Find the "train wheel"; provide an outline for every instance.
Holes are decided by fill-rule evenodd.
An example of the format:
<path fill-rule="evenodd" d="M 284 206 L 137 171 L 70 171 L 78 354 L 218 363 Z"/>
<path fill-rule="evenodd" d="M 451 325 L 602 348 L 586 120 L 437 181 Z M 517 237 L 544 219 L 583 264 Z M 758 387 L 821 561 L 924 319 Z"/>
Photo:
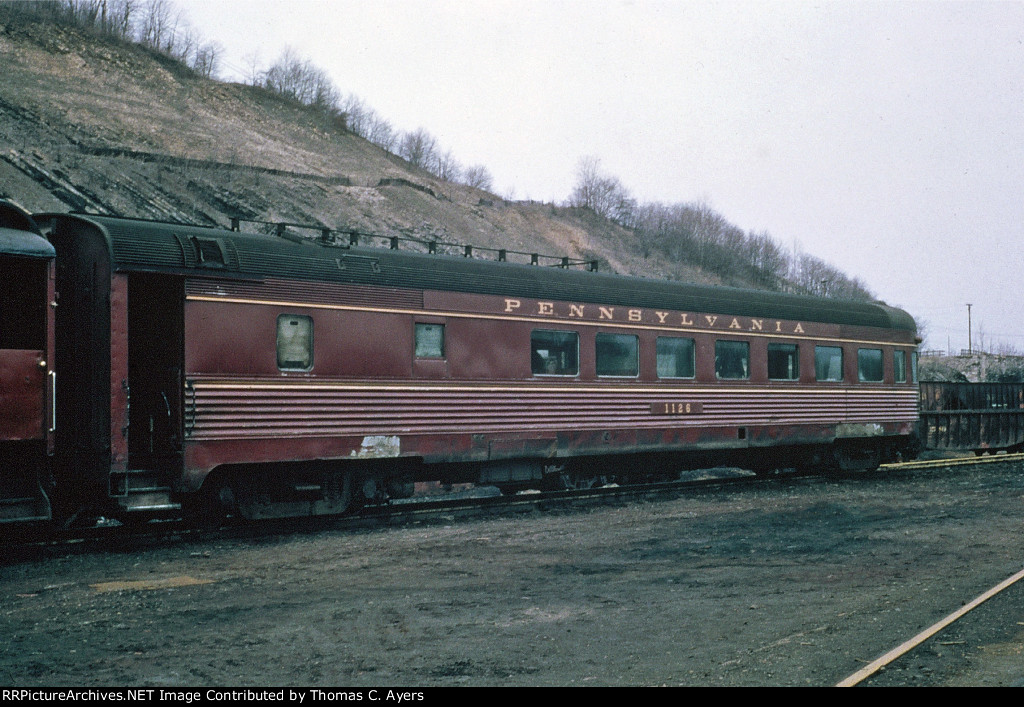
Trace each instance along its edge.
<path fill-rule="evenodd" d="M 834 450 L 836 465 L 840 473 L 862 473 L 876 471 L 881 461 L 881 453 L 877 445 L 871 444 L 837 444 Z"/>

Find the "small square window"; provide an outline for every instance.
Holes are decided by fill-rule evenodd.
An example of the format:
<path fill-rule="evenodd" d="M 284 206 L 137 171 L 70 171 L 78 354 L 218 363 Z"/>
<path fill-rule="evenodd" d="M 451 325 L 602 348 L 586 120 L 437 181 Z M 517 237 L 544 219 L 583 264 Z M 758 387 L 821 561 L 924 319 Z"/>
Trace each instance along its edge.
<path fill-rule="evenodd" d="M 657 366 L 657 374 L 659 378 L 682 378 L 691 379 L 695 377 L 695 344 L 694 339 L 670 337 L 658 337 L 656 344 Z"/>
<path fill-rule="evenodd" d="M 311 369 L 313 364 L 313 323 L 311 317 L 302 315 L 282 314 L 277 318 L 277 365 L 282 370 L 300 370 L 307 371 Z"/>
<path fill-rule="evenodd" d="M 815 346 L 815 373 L 817 381 L 843 381 L 843 351 L 841 347 L 821 346 Z"/>
<path fill-rule="evenodd" d="M 415 357 L 420 358 L 444 358 L 444 350 L 445 328 L 443 324 L 415 323 Z"/>
<path fill-rule="evenodd" d="M 897 350 L 898 351 L 894 351 L 894 379 L 896 383 L 907 383 L 906 352 Z"/>
<path fill-rule="evenodd" d="M 793 344 L 769 343 L 767 347 L 767 362 L 768 378 L 772 380 L 781 380 L 794 381 L 799 379 L 799 362 L 797 345 Z"/>
<path fill-rule="evenodd" d="M 881 349 L 858 349 L 858 377 L 860 382 L 882 382 L 884 377 L 883 356 Z"/>
<path fill-rule="evenodd" d="M 749 343 L 744 341 L 717 340 L 715 349 L 716 357 L 715 363 L 716 367 L 716 374 L 719 379 L 746 379 L 750 378 L 749 359 Z"/>
<path fill-rule="evenodd" d="M 600 376 L 636 377 L 639 373 L 638 338 L 632 335 L 597 333 L 595 339 L 596 361 L 596 373 Z"/>
<path fill-rule="evenodd" d="M 579 374 L 579 339 L 577 333 L 566 331 L 534 330 L 531 334 L 531 368 L 534 375 L 567 375 L 574 376 Z"/>

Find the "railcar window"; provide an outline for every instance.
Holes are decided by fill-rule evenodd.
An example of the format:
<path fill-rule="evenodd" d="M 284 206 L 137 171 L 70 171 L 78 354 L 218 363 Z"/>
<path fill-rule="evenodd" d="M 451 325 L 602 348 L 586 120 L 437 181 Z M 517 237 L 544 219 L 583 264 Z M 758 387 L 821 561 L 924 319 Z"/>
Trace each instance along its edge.
<path fill-rule="evenodd" d="M 637 377 L 639 372 L 638 338 L 633 335 L 598 333 L 595 338 L 596 366 L 596 375 L 603 376 Z"/>
<path fill-rule="evenodd" d="M 896 383 L 907 383 L 906 352 L 896 350 L 898 351 L 894 351 L 894 379 Z"/>
<path fill-rule="evenodd" d="M 579 338 L 577 332 L 546 330 L 534 330 L 531 334 L 531 365 L 533 374 L 540 375 L 579 375 Z"/>
<path fill-rule="evenodd" d="M 282 370 L 311 370 L 313 363 L 313 323 L 311 317 L 302 315 L 282 314 L 277 318 L 277 359 L 278 367 Z"/>
<path fill-rule="evenodd" d="M 883 379 L 883 354 L 881 350 L 877 349 L 858 349 L 858 377 L 860 382 L 881 382 Z"/>
<path fill-rule="evenodd" d="M 716 344 L 716 374 L 719 379 L 749 379 L 749 343 L 742 341 L 718 340 Z"/>
<path fill-rule="evenodd" d="M 821 381 L 843 381 L 843 353 L 842 348 L 838 347 L 822 346 L 815 346 L 815 366 L 816 380 Z"/>
<path fill-rule="evenodd" d="M 911 382 L 915 384 L 919 383 L 918 374 L 918 353 L 914 351 L 911 355 L 911 376 L 912 374 Z"/>
<path fill-rule="evenodd" d="M 670 337 L 658 337 L 656 344 L 657 366 L 657 374 L 659 378 L 695 378 L 695 344 L 694 339 Z"/>
<path fill-rule="evenodd" d="M 443 324 L 415 323 L 415 357 L 420 358 L 444 358 L 445 328 Z"/>
<path fill-rule="evenodd" d="M 767 349 L 767 358 L 768 378 L 774 380 L 799 380 L 799 368 L 798 347 L 794 344 L 769 343 Z"/>

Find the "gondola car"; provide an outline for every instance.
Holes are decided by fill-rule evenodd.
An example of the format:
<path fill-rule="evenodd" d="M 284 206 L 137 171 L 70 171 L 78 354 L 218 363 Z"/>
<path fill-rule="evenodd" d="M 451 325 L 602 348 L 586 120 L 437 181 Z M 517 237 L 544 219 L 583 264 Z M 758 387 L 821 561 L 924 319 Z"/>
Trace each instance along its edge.
<path fill-rule="evenodd" d="M 917 419 L 914 322 L 906 313 L 885 306 L 384 249 L 350 247 L 284 233 L 285 237 L 92 215 L 48 214 L 35 219 L 55 248 L 57 268 L 56 350 L 61 383 L 56 400 L 55 504 L 64 519 L 83 512 L 133 519 L 187 512 L 201 516 L 231 513 L 247 518 L 344 513 L 364 504 L 409 495 L 416 481 L 471 482 L 514 489 L 652 479 L 684 467 L 728 462 L 754 468 L 819 464 L 847 470 L 872 468 L 910 448 Z"/>

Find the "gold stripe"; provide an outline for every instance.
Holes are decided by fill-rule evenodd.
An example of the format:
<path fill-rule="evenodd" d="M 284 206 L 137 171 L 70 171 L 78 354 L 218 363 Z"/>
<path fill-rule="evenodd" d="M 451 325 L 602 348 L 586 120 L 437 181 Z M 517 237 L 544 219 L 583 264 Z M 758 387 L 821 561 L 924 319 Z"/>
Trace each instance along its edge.
<path fill-rule="evenodd" d="M 186 300 L 196 301 L 273 306 L 279 307 L 410 315 L 523 322 L 537 324 L 544 323 L 621 329 L 693 333 L 713 333 L 725 336 L 796 340 L 804 340 L 885 346 L 914 346 L 906 343 L 813 336 L 806 334 L 774 334 L 754 332 L 736 332 L 727 330 L 663 326 L 602 321 L 553 319 L 480 313 L 470 313 L 435 311 L 420 309 L 380 308 L 346 305 L 319 304 L 289 301 L 263 300 L 197 295 L 187 295 Z"/>
<path fill-rule="evenodd" d="M 777 395 L 791 395 L 796 394 L 826 396 L 834 396 L 839 394 L 868 395 L 888 394 L 917 398 L 917 388 L 876 387 L 872 388 L 839 387 L 829 388 L 812 388 L 795 384 L 781 388 L 762 386 L 732 386 L 692 388 L 640 387 L 623 385 L 607 386 L 584 385 L 567 387 L 544 384 L 497 385 L 485 384 L 438 385 L 434 384 L 415 385 L 382 383 L 378 384 L 329 381 L 273 382 L 256 381 L 236 382 L 226 380 L 189 378 L 193 386 L 207 390 L 320 390 L 326 389 L 364 391 L 431 392 L 489 392 L 624 393 L 628 394 L 649 393 L 677 395 L 736 394 L 751 393 Z"/>

